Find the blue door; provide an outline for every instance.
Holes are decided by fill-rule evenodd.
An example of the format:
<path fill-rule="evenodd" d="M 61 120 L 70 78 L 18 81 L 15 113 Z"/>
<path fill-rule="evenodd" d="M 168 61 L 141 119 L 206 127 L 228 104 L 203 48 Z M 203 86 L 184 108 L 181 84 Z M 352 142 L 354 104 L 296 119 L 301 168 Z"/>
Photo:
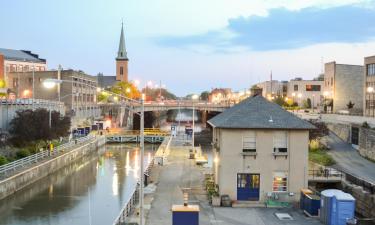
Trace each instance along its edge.
<path fill-rule="evenodd" d="M 260 174 L 259 174 L 238 173 L 237 176 L 237 200 L 250 201 L 259 201 L 260 180 Z"/>

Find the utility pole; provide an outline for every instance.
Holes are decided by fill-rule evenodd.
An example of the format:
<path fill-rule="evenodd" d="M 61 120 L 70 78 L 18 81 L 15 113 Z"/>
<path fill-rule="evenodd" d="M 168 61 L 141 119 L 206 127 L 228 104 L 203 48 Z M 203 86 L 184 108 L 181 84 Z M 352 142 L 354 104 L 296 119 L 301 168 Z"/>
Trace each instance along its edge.
<path fill-rule="evenodd" d="M 139 195 L 140 202 L 139 200 L 140 210 L 140 225 L 143 225 L 144 215 L 144 211 L 143 207 L 144 201 L 144 192 L 143 194 L 144 188 L 143 190 L 144 186 L 144 100 L 145 99 L 141 98 L 141 110 L 140 133 L 140 140 L 141 150 L 141 154 L 140 161 L 141 159 L 140 166 L 140 190 Z"/>

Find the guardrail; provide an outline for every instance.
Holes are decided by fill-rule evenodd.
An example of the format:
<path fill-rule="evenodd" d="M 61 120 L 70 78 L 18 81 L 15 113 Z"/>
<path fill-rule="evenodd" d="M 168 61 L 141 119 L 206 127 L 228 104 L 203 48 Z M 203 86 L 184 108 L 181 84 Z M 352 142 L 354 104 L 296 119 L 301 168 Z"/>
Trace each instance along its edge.
<path fill-rule="evenodd" d="M 0 166 L 0 180 L 4 179 L 11 173 L 12 173 L 21 168 L 23 168 L 29 165 L 34 164 L 47 158 L 52 158 L 57 155 L 58 155 L 62 152 L 66 152 L 72 149 L 71 147 L 87 143 L 95 138 L 96 137 L 92 135 L 88 135 L 88 136 L 83 137 L 58 146 L 51 151 L 49 150 L 45 150 L 40 152 L 21 159 L 8 163 L 4 165 Z"/>

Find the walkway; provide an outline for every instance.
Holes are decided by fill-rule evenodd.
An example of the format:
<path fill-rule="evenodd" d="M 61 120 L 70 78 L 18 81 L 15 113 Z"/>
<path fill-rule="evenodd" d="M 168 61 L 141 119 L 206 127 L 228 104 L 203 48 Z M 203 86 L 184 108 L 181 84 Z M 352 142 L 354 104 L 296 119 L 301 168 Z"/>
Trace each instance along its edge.
<path fill-rule="evenodd" d="M 360 156 L 356 149 L 355 149 L 349 144 L 340 139 L 340 138 L 331 132 L 327 138 L 328 142 L 331 149 L 329 153 L 333 157 L 337 164 L 334 167 L 345 172 L 355 175 L 364 179 L 371 182 L 375 183 L 375 163 L 372 162 Z"/>
<path fill-rule="evenodd" d="M 228 208 L 222 207 L 214 208 L 209 205 L 203 186 L 205 168 L 194 165 L 194 160 L 188 159 L 188 151 L 189 147 L 183 146 L 185 141 L 173 139 L 170 148 L 170 154 L 168 158 L 168 163 L 163 166 L 156 166 L 152 169 L 159 171 L 158 177 L 157 188 L 154 194 L 152 204 L 146 220 L 146 225 L 172 225 L 172 219 L 171 206 L 174 204 L 183 204 L 183 197 L 181 188 L 191 188 L 189 199 L 189 204 L 198 204 L 200 207 L 200 225 L 284 225 L 298 225 L 302 224 L 311 225 L 316 225 L 321 224 L 318 220 L 304 217 L 299 211 L 291 209 L 252 208 Z M 276 218 L 274 212 L 287 212 L 295 219 L 291 221 L 281 221 Z"/>

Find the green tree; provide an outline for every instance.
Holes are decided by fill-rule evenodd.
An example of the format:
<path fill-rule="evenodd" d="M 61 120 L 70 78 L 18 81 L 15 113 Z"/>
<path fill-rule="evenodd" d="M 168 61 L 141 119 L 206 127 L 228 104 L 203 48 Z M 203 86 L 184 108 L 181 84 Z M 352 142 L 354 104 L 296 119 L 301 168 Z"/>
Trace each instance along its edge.
<path fill-rule="evenodd" d="M 279 96 L 277 98 L 276 96 L 273 100 L 273 102 L 281 106 L 285 106 L 286 104 L 286 103 L 283 97 Z"/>
<path fill-rule="evenodd" d="M 70 126 L 71 122 L 69 117 L 61 116 L 60 113 L 55 111 L 51 112 L 51 129 L 49 126 L 49 112 L 45 109 L 37 109 L 35 110 L 29 110 L 17 111 L 15 116 L 10 123 L 10 131 L 11 139 L 12 143 L 18 146 L 24 146 L 28 144 L 33 143 L 40 140 L 50 140 L 55 139 L 69 135 Z"/>
<path fill-rule="evenodd" d="M 209 98 L 210 92 L 206 91 L 202 92 L 200 95 L 200 99 L 204 101 L 207 101 Z"/>

